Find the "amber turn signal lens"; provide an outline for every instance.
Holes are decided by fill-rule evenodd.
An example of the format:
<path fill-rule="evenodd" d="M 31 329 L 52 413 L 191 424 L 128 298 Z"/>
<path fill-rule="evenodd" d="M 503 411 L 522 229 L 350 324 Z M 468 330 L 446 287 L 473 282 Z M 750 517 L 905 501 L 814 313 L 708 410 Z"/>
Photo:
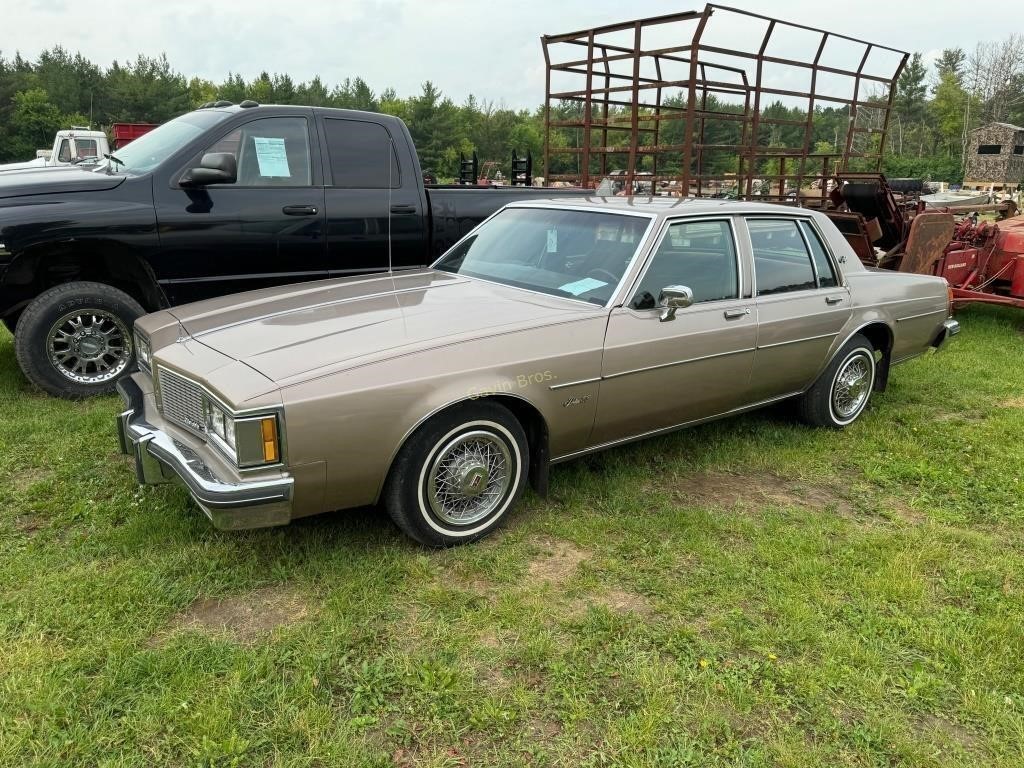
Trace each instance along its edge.
<path fill-rule="evenodd" d="M 269 462 L 274 462 L 278 460 L 278 445 L 277 422 L 275 417 L 268 417 L 261 420 L 261 425 L 264 461 Z"/>

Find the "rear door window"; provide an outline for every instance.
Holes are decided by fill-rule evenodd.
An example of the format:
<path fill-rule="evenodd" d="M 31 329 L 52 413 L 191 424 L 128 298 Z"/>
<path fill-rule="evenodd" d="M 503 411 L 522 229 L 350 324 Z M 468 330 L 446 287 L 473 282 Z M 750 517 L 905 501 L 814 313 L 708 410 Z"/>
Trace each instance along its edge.
<path fill-rule="evenodd" d="M 747 219 L 754 260 L 756 291 L 759 296 L 815 289 L 817 285 L 815 270 L 805 242 L 796 221 L 791 219 L 775 218 L 771 219 Z"/>
<path fill-rule="evenodd" d="M 808 221 L 800 221 L 800 227 L 810 249 L 818 281 L 818 286 L 822 288 L 834 287 L 838 285 L 838 280 L 836 272 L 821 241 L 816 230 Z"/>
<path fill-rule="evenodd" d="M 372 189 L 400 188 L 401 184 L 400 171 L 391 136 L 385 127 L 376 123 L 357 120 L 326 118 L 324 122 L 329 159 L 334 187 Z"/>

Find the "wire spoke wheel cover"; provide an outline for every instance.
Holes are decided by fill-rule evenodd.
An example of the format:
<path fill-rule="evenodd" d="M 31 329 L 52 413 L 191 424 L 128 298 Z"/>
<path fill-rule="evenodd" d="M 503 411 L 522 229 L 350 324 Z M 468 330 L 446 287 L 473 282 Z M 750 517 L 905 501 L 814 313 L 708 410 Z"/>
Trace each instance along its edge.
<path fill-rule="evenodd" d="M 54 368 L 70 381 L 85 384 L 102 384 L 119 376 L 129 364 L 132 358 L 132 346 L 131 335 L 123 320 L 111 312 L 100 309 L 77 309 L 62 316 L 54 323 L 47 335 L 47 355 Z"/>
<path fill-rule="evenodd" d="M 457 435 L 434 451 L 425 469 L 425 497 L 434 515 L 444 523 L 455 526 L 471 525 L 490 516 L 504 503 L 510 493 L 516 468 L 507 443 L 499 434 L 487 429 L 474 429 Z"/>
<path fill-rule="evenodd" d="M 862 411 L 870 395 L 874 377 L 874 359 L 867 350 L 857 349 L 840 365 L 833 382 L 830 403 L 835 418 L 841 423 L 849 423 Z"/>

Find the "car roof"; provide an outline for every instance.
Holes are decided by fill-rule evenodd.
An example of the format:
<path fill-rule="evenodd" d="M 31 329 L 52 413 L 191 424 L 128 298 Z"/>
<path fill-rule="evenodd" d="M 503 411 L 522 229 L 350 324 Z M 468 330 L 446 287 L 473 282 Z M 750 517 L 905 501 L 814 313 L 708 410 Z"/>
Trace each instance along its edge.
<path fill-rule="evenodd" d="M 511 202 L 507 207 L 586 208 L 598 211 L 651 215 L 662 218 L 684 215 L 704 215 L 713 214 L 724 215 L 756 213 L 813 216 L 814 212 L 808 209 L 787 205 L 709 198 L 641 197 L 560 196 L 552 199 Z"/>

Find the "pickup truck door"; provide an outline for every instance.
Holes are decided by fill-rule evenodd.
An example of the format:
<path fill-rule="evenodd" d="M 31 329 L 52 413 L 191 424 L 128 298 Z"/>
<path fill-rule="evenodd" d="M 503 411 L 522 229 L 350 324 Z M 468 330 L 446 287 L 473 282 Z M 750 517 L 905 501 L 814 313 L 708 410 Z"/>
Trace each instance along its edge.
<path fill-rule="evenodd" d="M 268 286 L 327 277 L 325 253 L 325 211 L 319 151 L 310 110 L 297 109 L 295 114 L 259 118 L 235 125 L 172 176 L 168 185 L 154 180 L 154 199 L 160 239 L 159 268 L 160 282 L 173 304 Z M 200 188 L 183 188 L 176 182 L 188 167 L 194 167 L 206 152 L 227 152 L 235 154 L 239 176 L 234 184 L 215 184 Z"/>
<path fill-rule="evenodd" d="M 825 363 L 828 352 L 851 315 L 851 302 L 848 288 L 841 284 L 836 268 L 812 222 L 805 218 L 777 216 L 773 217 L 750 217 L 745 220 L 753 257 L 758 335 L 752 378 L 752 393 L 758 401 L 784 397 L 804 390 L 811 385 Z"/>
<path fill-rule="evenodd" d="M 737 251 L 733 226 L 730 218 L 669 222 L 645 270 L 624 306 L 611 310 L 606 336 L 597 414 L 591 444 L 603 444 L 673 427 L 726 412 L 749 403 L 749 382 L 757 330 L 745 273 Z M 668 286 L 687 286 L 693 293 L 693 305 L 677 311 L 673 320 L 662 321 L 663 310 L 655 307 L 661 291 Z"/>
<path fill-rule="evenodd" d="M 426 215 L 423 187 L 408 135 L 393 136 L 386 125 L 367 119 L 321 117 L 319 122 L 325 145 L 327 233 L 327 262 L 330 275 L 339 276 L 423 266 L 428 262 Z"/>

